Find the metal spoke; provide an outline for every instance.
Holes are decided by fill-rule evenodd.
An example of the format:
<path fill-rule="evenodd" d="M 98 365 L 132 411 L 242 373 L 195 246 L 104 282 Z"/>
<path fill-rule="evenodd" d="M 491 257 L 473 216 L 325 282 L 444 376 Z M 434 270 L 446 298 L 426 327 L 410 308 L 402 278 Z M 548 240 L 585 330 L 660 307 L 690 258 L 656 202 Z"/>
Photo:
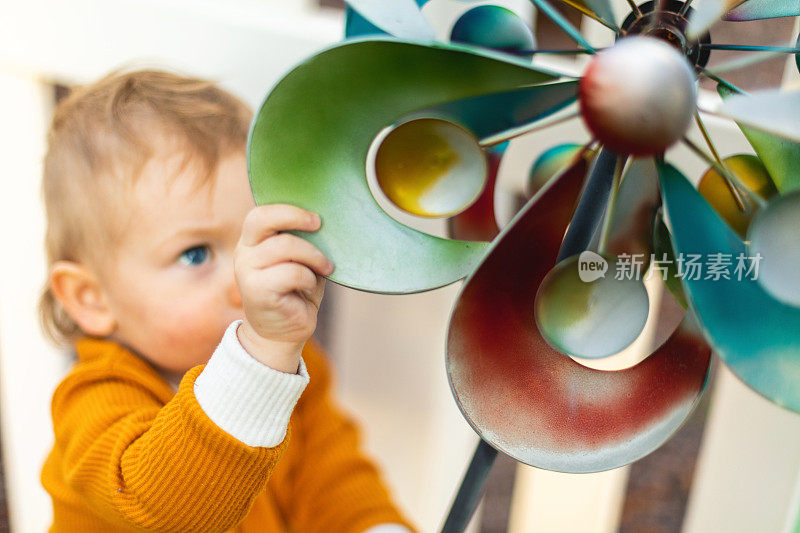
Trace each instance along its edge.
<path fill-rule="evenodd" d="M 756 52 L 771 51 L 781 53 L 800 53 L 800 48 L 792 46 L 775 46 L 753 45 L 722 44 L 708 43 L 699 43 L 699 47 L 714 50 L 739 51 Z"/>
<path fill-rule="evenodd" d="M 546 0 L 531 0 L 541 12 L 547 16 L 566 33 L 579 45 L 587 49 L 593 54 L 596 50 L 586 41 L 577 29 Z"/>
<path fill-rule="evenodd" d="M 687 13 L 689 8 L 692 3 L 693 0 L 686 0 L 678 13 L 679 16 L 683 17 Z"/>
<path fill-rule="evenodd" d="M 744 190 L 748 190 L 738 177 L 716 161 L 693 142 L 685 136 L 682 140 L 687 147 L 702 159 L 712 166 L 722 175 Z M 757 195 L 751 195 L 750 197 L 762 208 L 766 205 L 766 202 Z"/>
<path fill-rule="evenodd" d="M 632 10 L 632 11 L 637 19 L 642 17 L 643 15 L 639 7 L 635 2 L 634 0 L 627 0 L 628 3 Z"/>
<path fill-rule="evenodd" d="M 696 67 L 705 75 L 711 79 L 733 91 L 740 94 L 746 94 L 746 91 L 741 89 L 729 82 L 718 76 L 711 71 L 705 68 L 701 67 Z"/>
<path fill-rule="evenodd" d="M 576 111 L 565 116 L 546 121 L 538 121 L 516 128 L 495 134 L 491 136 L 481 139 L 479 143 L 481 147 L 486 148 L 494 146 L 518 137 L 544 129 L 573 119 L 580 116 L 580 112 Z"/>
<path fill-rule="evenodd" d="M 577 10 L 584 15 L 589 17 L 608 28 L 615 32 L 619 32 L 621 30 L 616 25 L 608 21 L 603 19 L 595 13 L 589 9 L 571 1 L 572 0 L 561 0 L 566 4 Z"/>
<path fill-rule="evenodd" d="M 713 143 L 707 130 L 698 112 L 695 112 L 695 120 L 706 143 L 714 158 L 720 166 L 726 167 L 725 166 L 720 156 L 718 151 Z M 748 210 L 738 188 L 724 175 L 721 175 L 734 198 L 739 208 L 742 212 L 746 212 Z"/>

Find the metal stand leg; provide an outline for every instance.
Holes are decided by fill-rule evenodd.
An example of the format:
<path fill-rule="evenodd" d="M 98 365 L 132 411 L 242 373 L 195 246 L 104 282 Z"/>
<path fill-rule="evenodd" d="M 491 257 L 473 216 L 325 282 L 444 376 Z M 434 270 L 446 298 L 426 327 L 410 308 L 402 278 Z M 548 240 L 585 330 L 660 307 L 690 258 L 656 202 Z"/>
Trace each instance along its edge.
<path fill-rule="evenodd" d="M 470 464 L 460 486 L 457 494 L 452 504 L 447 518 L 441 532 L 446 533 L 462 533 L 466 528 L 480 499 L 484 485 L 497 455 L 497 450 L 481 439 L 474 453 Z"/>

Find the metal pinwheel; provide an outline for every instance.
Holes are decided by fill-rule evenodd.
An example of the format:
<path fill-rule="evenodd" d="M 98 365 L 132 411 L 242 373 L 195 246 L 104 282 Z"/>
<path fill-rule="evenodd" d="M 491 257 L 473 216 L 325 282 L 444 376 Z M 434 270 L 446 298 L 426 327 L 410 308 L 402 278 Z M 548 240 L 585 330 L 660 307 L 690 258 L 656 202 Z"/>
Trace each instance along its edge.
<path fill-rule="evenodd" d="M 800 413 L 800 172 L 800 90 L 745 92 L 720 77 L 723 68 L 706 68 L 712 50 L 752 50 L 760 58 L 799 51 L 795 46 L 775 47 L 712 43 L 708 28 L 718 20 L 751 20 L 800 15 L 800 2 L 788 0 L 661 0 L 630 4 L 630 14 L 619 23 L 608 0 L 562 0 L 617 33 L 616 45 L 597 50 L 546 0 L 531 2 L 577 43 L 575 50 L 539 50 L 530 27 L 512 11 L 492 4 L 468 8 L 450 29 L 448 42 L 440 42 L 421 9 L 427 0 L 348 0 L 346 41 L 316 54 L 285 75 L 266 97 L 253 122 L 248 147 L 249 176 L 257 203 L 289 202 L 319 213 L 324 221 L 319 233 L 303 234 L 338 265 L 330 280 L 360 290 L 395 295 L 429 290 L 466 278 L 451 315 L 445 363 L 454 399 L 481 440 L 443 529 L 462 531 L 477 502 L 483 482 L 498 450 L 530 466 L 565 472 L 598 472 L 629 464 L 658 448 L 683 424 L 707 386 L 712 366 L 712 349 L 746 385 L 775 403 Z M 496 178 L 506 144 L 515 138 L 579 116 L 594 137 L 586 143 L 549 148 L 531 166 L 527 192 L 530 199 L 501 231 L 495 217 Z M 734 119 L 756 153 L 720 158 L 700 116 L 707 113 Z M 760 258 L 758 276 L 686 276 L 684 256 L 736 260 Z M 417 217 L 449 217 L 450 239 L 414 230 L 382 210 L 376 194 Z M 666 150 L 682 142 L 710 165 L 697 188 L 664 157 Z M 549 53 L 591 54 L 588 66 L 579 78 L 538 66 L 531 58 Z M 636 348 L 641 362 L 620 370 L 601 370 L 589 363 Z M 716 80 L 721 98 L 716 106 L 698 105 L 698 77 Z M 639 255 L 643 271 L 659 273 L 657 284 L 617 273 Z M 660 283 L 671 296 L 657 312 L 650 296 Z M 701 130 L 709 152 L 685 136 L 694 123 Z"/>

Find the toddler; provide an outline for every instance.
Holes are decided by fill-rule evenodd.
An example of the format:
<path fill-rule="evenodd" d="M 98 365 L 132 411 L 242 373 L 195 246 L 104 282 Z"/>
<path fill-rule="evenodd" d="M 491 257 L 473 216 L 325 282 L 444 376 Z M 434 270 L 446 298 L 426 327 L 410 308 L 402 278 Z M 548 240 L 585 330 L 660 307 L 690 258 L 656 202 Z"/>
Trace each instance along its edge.
<path fill-rule="evenodd" d="M 52 409 L 55 443 L 40 477 L 53 502 L 53 532 L 163 531 L 168 532 L 336 532 L 405 533 L 412 529 L 393 504 L 375 466 L 360 452 L 358 430 L 331 398 L 330 373 L 322 351 L 312 339 L 326 276 L 334 267 L 314 245 L 287 231 L 314 232 L 322 225 L 318 215 L 290 205 L 255 206 L 250 192 L 244 151 L 251 113 L 243 103 L 210 83 L 156 70 L 113 74 L 68 96 L 55 110 L 44 167 L 43 188 L 47 217 L 48 280 L 39 305 L 45 330 L 56 342 L 73 346 L 77 361 L 53 394 Z"/>

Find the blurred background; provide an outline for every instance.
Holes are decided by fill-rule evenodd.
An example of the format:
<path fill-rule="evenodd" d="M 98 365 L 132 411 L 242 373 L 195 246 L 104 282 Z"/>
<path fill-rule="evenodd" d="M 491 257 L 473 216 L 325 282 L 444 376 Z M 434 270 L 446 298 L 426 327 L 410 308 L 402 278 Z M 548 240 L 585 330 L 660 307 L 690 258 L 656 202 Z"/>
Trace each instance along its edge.
<path fill-rule="evenodd" d="M 283 73 L 312 53 L 343 39 L 343 9 L 339 0 L 42 0 L 2 1 L 0 21 L 0 256 L 0 431 L 3 467 L 0 476 L 0 531 L 45 532 L 50 520 L 50 500 L 38 481 L 41 464 L 52 443 L 49 406 L 52 391 L 67 368 L 68 358 L 44 342 L 36 321 L 36 300 L 44 278 L 43 219 L 38 185 L 46 130 L 55 103 L 75 85 L 91 81 L 122 65 L 157 66 L 214 79 L 255 107 Z M 800 417 L 765 401 L 740 383 L 723 365 L 718 365 L 713 384 L 689 422 L 663 447 L 634 465 L 599 474 L 567 475 L 532 469 L 500 455 L 488 482 L 485 497 L 469 528 L 474 532 L 757 532 L 800 533 Z M 438 530 L 478 440 L 451 398 L 444 367 L 444 346 L 449 314 L 460 284 L 427 293 L 400 297 L 360 293 L 329 284 L 317 334 L 332 357 L 340 399 L 361 422 L 367 450 L 380 462 L 400 504 L 425 533 Z M 580 142 L 588 138 L 579 120 L 513 141 L 498 180 L 509 199 L 520 193 L 530 163 L 545 149 L 559 142 Z M 796 41 L 798 27 L 793 18 L 751 23 L 721 23 L 711 30 L 716 42 L 779 45 Z M 780 86 L 799 77 L 782 57 L 725 76 L 744 89 Z M 573 44 L 545 18 L 538 17 L 529 0 L 491 1 L 510 8 L 532 21 L 540 48 L 567 48 Z M 457 16 L 480 2 L 433 0 L 424 8 L 445 39 Z M 710 118 L 706 121 L 723 156 L 751 150 L 734 125 Z M 598 47 L 612 43 L 610 31 L 566 6 L 562 10 Z M 706 165 L 678 148 L 670 157 L 690 176 L 699 177 Z M 443 236 L 444 221 L 413 222 L 417 227 Z M 559 59 L 561 68 L 578 69 L 585 58 Z M 737 57 L 735 52 L 713 53 L 711 64 Z M 625 0 L 616 0 L 618 16 L 630 11 Z"/>

